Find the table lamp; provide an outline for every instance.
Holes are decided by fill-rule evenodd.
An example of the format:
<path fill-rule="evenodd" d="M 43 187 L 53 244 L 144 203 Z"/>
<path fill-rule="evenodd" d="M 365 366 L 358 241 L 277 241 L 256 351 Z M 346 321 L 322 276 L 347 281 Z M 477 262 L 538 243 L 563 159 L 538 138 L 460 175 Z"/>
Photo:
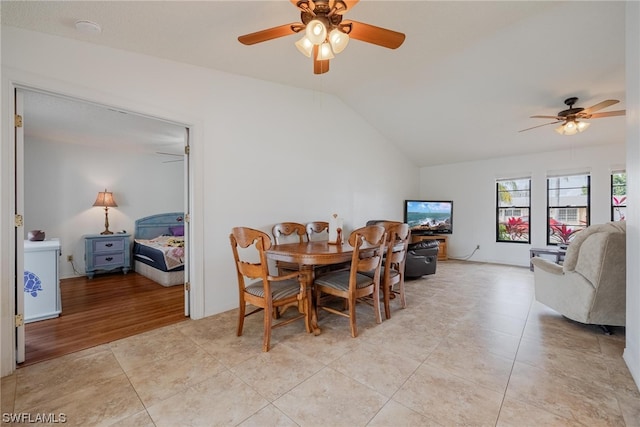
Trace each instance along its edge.
<path fill-rule="evenodd" d="M 114 234 L 109 230 L 108 211 L 108 207 L 116 207 L 118 206 L 114 200 L 112 192 L 107 192 L 105 188 L 105 192 L 99 192 L 93 206 L 104 207 L 105 213 L 105 230 L 99 234 L 107 235 Z"/>

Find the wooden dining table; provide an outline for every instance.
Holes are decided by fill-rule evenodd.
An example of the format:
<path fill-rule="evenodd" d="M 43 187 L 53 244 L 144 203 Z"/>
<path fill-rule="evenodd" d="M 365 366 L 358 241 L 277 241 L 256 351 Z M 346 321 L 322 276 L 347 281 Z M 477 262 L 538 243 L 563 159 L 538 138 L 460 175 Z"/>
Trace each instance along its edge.
<path fill-rule="evenodd" d="M 270 250 L 265 251 L 267 258 L 277 261 L 280 261 L 299 264 L 302 275 L 301 281 L 306 291 L 306 297 L 305 308 L 311 315 L 311 330 L 317 336 L 321 331 L 318 326 L 317 317 L 312 294 L 312 287 L 314 279 L 314 267 L 345 263 L 350 261 L 353 253 L 353 247 L 347 243 L 339 244 L 329 244 L 328 241 L 310 241 L 312 242 L 278 244 L 271 246 Z"/>

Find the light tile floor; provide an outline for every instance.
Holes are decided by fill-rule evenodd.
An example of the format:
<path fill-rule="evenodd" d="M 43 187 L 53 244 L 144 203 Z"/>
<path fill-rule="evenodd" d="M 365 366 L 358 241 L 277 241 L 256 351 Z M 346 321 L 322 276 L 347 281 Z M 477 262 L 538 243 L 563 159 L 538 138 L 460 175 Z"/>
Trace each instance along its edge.
<path fill-rule="evenodd" d="M 67 426 L 462 426 L 640 426 L 640 394 L 621 357 L 624 347 L 624 329 L 618 328 L 613 336 L 606 336 L 597 328 L 573 323 L 533 300 L 533 274 L 526 268 L 450 261 L 439 263 L 437 274 L 406 283 L 408 306 L 404 311 L 393 305 L 392 318 L 376 326 L 371 306 L 360 305 L 358 315 L 359 337 L 351 339 L 347 319 L 326 313 L 320 315 L 321 336 L 306 334 L 300 321 L 273 331 L 271 352 L 261 353 L 261 314 L 246 319 L 244 337 L 235 336 L 236 311 L 182 323 L 23 368 L 2 379 L 2 413 L 7 414 L 28 414 L 31 418 L 64 415 Z"/>

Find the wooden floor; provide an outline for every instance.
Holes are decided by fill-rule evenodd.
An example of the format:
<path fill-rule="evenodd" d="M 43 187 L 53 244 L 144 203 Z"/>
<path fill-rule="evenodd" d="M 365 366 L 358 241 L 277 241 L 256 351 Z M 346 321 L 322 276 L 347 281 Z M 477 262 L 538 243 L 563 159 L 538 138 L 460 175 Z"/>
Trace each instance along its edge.
<path fill-rule="evenodd" d="M 184 293 L 183 286 L 164 287 L 136 273 L 122 274 L 112 274 L 97 275 L 92 279 L 81 277 L 61 280 L 62 313 L 60 317 L 26 324 L 26 361 L 19 366 L 24 366 L 123 338 L 188 319 L 184 314 Z"/>

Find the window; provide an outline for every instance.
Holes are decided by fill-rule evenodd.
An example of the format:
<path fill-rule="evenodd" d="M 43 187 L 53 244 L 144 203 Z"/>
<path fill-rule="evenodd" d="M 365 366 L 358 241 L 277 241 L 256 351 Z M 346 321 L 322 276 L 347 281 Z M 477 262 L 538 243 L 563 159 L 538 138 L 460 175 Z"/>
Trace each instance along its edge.
<path fill-rule="evenodd" d="M 530 243 L 529 223 L 530 207 L 530 178 L 522 178 L 520 179 L 498 180 L 496 184 L 496 242 L 507 242 Z"/>
<path fill-rule="evenodd" d="M 547 178 L 547 205 L 548 209 L 547 220 L 548 231 L 547 238 L 547 245 L 567 245 L 577 233 L 589 225 L 590 217 L 590 175 L 584 175 L 557 176 Z"/>
<path fill-rule="evenodd" d="M 611 176 L 611 221 L 621 221 L 626 219 L 626 203 L 627 199 L 626 180 L 626 171 L 620 171 L 616 172 L 613 172 Z"/>

